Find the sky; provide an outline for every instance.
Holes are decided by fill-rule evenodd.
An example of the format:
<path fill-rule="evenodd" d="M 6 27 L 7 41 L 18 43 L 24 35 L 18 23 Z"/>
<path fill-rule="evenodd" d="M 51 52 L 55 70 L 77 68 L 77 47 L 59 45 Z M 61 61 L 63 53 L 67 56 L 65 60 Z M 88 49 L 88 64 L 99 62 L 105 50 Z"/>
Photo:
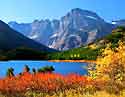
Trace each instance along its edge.
<path fill-rule="evenodd" d="M 7 23 L 7 22 L 12 21 L 16 21 L 20 23 L 24 22 L 25 23 L 29 23 L 37 19 L 41 20 L 42 19 L 59 19 L 72 9 L 77 8 L 79 8 L 96 12 L 96 13 L 107 21 L 119 20 L 120 19 L 125 19 L 125 0 L 0 0 L 0 20 L 2 20 Z"/>

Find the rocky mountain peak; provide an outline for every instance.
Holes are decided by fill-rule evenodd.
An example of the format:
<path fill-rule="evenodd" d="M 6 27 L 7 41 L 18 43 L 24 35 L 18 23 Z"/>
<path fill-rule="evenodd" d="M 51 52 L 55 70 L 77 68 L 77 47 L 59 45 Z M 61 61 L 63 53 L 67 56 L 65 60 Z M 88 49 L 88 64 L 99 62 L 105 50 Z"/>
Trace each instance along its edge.
<path fill-rule="evenodd" d="M 44 20 L 38 21 L 40 20 L 35 20 L 35 21 L 29 24 L 30 25 L 26 27 L 27 29 L 27 31 L 24 29 L 22 32 L 26 31 L 27 32 L 30 34 L 26 35 L 28 37 L 45 45 L 58 50 L 65 50 L 78 47 L 82 45 L 85 45 L 96 40 L 96 39 L 104 36 L 111 32 L 111 31 L 114 26 L 115 25 L 110 24 L 105 21 L 99 16 L 94 12 L 86 10 L 80 9 L 81 8 L 77 8 L 73 9 L 60 19 L 59 20 L 55 20 L 55 19 L 51 21 L 49 20 Z M 13 29 L 19 28 L 16 30 L 23 29 L 16 26 L 10 25 Z M 19 31 L 21 32 L 21 30 Z"/>
<path fill-rule="evenodd" d="M 75 17 L 73 16 L 77 17 L 81 17 L 80 16 L 82 17 L 86 17 L 87 19 L 87 17 L 93 19 L 98 19 L 96 20 L 100 19 L 99 20 L 101 19 L 102 20 L 96 13 L 91 11 L 85 10 L 78 8 L 74 8 L 76 9 L 73 9 L 69 12 L 68 12 L 66 16 L 63 17 Z"/>

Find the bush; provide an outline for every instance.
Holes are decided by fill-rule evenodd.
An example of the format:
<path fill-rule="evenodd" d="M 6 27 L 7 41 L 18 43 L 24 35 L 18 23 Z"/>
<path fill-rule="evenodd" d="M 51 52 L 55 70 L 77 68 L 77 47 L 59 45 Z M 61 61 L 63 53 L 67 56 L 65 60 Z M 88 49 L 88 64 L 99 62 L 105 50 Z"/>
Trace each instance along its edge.
<path fill-rule="evenodd" d="M 55 70 L 53 66 L 44 66 L 46 67 L 39 68 L 38 71 L 39 72 L 45 73 L 46 72 L 53 72 Z"/>
<path fill-rule="evenodd" d="M 105 81 L 106 85 L 104 87 L 106 88 L 104 89 L 112 93 L 118 93 L 116 94 L 120 93 L 121 90 L 125 89 L 125 85 L 124 87 L 125 81 L 125 46 L 123 42 L 119 42 L 119 44 L 118 48 L 112 49 L 110 45 L 108 46 L 106 47 L 108 48 L 103 49 L 102 55 L 97 58 L 97 63 L 95 67 L 95 69 L 91 69 L 89 72 L 90 76 L 92 76 L 95 80 L 97 79 L 101 79 L 99 80 Z M 93 64 L 92 68 L 94 66 Z"/>

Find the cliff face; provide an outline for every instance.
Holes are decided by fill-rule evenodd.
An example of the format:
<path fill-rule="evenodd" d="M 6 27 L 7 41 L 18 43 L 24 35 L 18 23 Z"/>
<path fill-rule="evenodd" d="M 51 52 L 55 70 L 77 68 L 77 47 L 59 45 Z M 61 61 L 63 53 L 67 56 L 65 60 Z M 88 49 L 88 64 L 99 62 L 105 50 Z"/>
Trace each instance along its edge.
<path fill-rule="evenodd" d="M 22 33 L 26 36 L 47 46 L 58 50 L 65 50 L 78 47 L 82 45 L 84 45 L 94 41 L 96 39 L 106 35 L 111 32 L 111 30 L 115 26 L 106 22 L 95 13 L 90 11 L 84 10 L 77 8 L 72 10 L 64 16 L 59 20 L 51 20 L 53 21 L 47 20 L 42 20 L 40 21 L 36 20 L 32 23 L 27 24 L 23 29 L 24 24 L 20 24 L 11 22 L 9 24 L 12 28 Z"/>

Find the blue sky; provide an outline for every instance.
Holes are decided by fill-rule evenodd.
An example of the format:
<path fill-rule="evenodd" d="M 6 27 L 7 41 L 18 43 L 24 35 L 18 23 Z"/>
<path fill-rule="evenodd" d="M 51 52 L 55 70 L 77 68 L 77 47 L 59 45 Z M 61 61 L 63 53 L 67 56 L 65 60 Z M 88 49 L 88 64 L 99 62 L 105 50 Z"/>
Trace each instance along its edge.
<path fill-rule="evenodd" d="M 31 22 L 36 19 L 40 19 L 38 20 L 44 19 L 48 19 L 46 18 L 53 19 L 58 19 L 62 16 L 63 16 L 69 11 L 74 8 L 80 8 L 85 9 L 96 12 L 99 15 L 107 21 L 110 21 L 120 19 L 125 19 L 125 0 L 0 0 L 0 19 L 6 22 L 12 21 L 23 22 Z"/>

